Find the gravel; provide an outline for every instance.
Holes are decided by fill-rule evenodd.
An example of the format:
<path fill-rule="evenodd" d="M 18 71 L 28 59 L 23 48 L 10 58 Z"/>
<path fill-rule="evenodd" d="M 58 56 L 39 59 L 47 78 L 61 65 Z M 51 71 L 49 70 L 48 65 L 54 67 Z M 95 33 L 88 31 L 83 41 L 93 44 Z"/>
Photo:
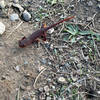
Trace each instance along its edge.
<path fill-rule="evenodd" d="M 1 0 L 0 3 L 0 7 L 1 9 L 5 8 L 6 5 L 4 0 Z"/>
<path fill-rule="evenodd" d="M 0 23 L 0 35 L 2 35 L 5 31 L 5 26 L 1 21 Z"/>
<path fill-rule="evenodd" d="M 14 3 L 18 3 L 20 1 L 18 0 L 13 0 Z"/>
<path fill-rule="evenodd" d="M 31 17 L 31 14 L 26 10 L 25 10 L 22 15 L 23 20 L 27 22 L 30 21 Z"/>
<path fill-rule="evenodd" d="M 16 4 L 14 2 L 12 6 L 18 9 L 19 9 L 20 12 L 24 11 L 24 9 L 20 4 Z"/>
<path fill-rule="evenodd" d="M 16 13 L 14 13 L 10 15 L 10 20 L 13 21 L 19 20 L 19 15 Z"/>
<path fill-rule="evenodd" d="M 58 80 L 59 83 L 66 83 L 66 79 L 63 77 L 59 77 Z"/>

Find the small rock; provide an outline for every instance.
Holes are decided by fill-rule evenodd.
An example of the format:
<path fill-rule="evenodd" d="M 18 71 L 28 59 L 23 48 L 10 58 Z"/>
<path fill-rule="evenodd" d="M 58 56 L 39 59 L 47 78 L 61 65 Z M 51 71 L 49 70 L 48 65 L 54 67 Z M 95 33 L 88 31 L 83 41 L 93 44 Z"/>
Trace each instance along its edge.
<path fill-rule="evenodd" d="M 66 83 L 66 79 L 63 77 L 59 77 L 58 80 L 58 82 L 62 83 Z"/>
<path fill-rule="evenodd" d="M 100 4 L 97 4 L 97 8 L 100 9 Z"/>
<path fill-rule="evenodd" d="M 46 94 L 45 93 L 41 93 L 39 96 L 39 100 L 45 100 L 46 96 Z"/>
<path fill-rule="evenodd" d="M 28 65 L 28 61 L 24 61 L 24 65 Z"/>
<path fill-rule="evenodd" d="M 2 0 L 0 2 L 0 7 L 1 9 L 5 8 L 6 4 L 5 6 L 5 2 L 6 1 Z"/>
<path fill-rule="evenodd" d="M 52 65 L 52 64 L 49 60 L 48 65 Z"/>
<path fill-rule="evenodd" d="M 46 95 L 49 96 L 51 94 L 48 92 L 46 92 Z"/>
<path fill-rule="evenodd" d="M 88 6 L 93 6 L 93 2 L 91 1 L 89 1 L 88 4 Z"/>
<path fill-rule="evenodd" d="M 30 100 L 32 99 L 28 97 L 24 97 L 23 100 Z"/>
<path fill-rule="evenodd" d="M 7 8 L 11 8 L 13 4 L 11 1 L 10 3 L 8 3 L 6 4 Z"/>
<path fill-rule="evenodd" d="M 40 86 L 39 91 L 42 92 L 43 90 L 42 86 L 41 88 Z"/>
<path fill-rule="evenodd" d="M 54 91 L 55 89 L 57 88 L 53 85 L 51 86 Z"/>
<path fill-rule="evenodd" d="M 25 10 L 22 15 L 23 20 L 26 21 L 30 21 L 31 17 L 31 14 Z"/>
<path fill-rule="evenodd" d="M 47 97 L 46 100 L 52 100 L 52 98 L 51 97 Z"/>
<path fill-rule="evenodd" d="M 42 66 L 39 66 L 38 70 L 39 68 L 39 72 L 40 72 L 46 67 Z"/>
<path fill-rule="evenodd" d="M 49 92 L 50 89 L 49 86 L 44 86 L 44 90 L 45 92 Z"/>
<path fill-rule="evenodd" d="M 20 4 L 16 4 L 14 2 L 12 6 L 19 9 L 20 12 L 24 11 L 24 9 Z"/>
<path fill-rule="evenodd" d="M 40 60 L 42 61 L 41 62 L 44 64 L 48 63 L 47 62 L 45 58 L 44 58 Z"/>
<path fill-rule="evenodd" d="M 10 16 L 10 20 L 13 21 L 19 20 L 19 17 L 17 13 L 12 14 Z"/>
<path fill-rule="evenodd" d="M 20 68 L 21 67 L 17 65 L 15 68 L 16 71 L 19 72 Z"/>
<path fill-rule="evenodd" d="M 63 99 L 59 97 L 58 100 L 62 100 Z"/>
<path fill-rule="evenodd" d="M 25 91 L 26 89 L 26 87 L 24 85 L 20 85 L 20 90 Z"/>
<path fill-rule="evenodd" d="M 54 45 L 52 43 L 50 46 L 50 49 L 54 49 Z"/>
<path fill-rule="evenodd" d="M 91 21 L 92 19 L 92 17 L 87 17 L 87 21 Z"/>
<path fill-rule="evenodd" d="M 77 81 L 78 77 L 77 74 L 76 74 L 72 72 L 71 75 L 71 77 L 73 81 Z"/>
<path fill-rule="evenodd" d="M 49 78 L 46 80 L 49 82 L 53 81 Z"/>
<path fill-rule="evenodd" d="M 14 3 L 18 3 L 20 1 L 18 0 L 13 0 Z"/>
<path fill-rule="evenodd" d="M 98 94 L 100 94 L 100 91 L 97 91 Z"/>
<path fill-rule="evenodd" d="M 48 31 L 50 34 L 54 32 L 54 28 L 49 29 Z"/>
<path fill-rule="evenodd" d="M 31 86 L 27 86 L 26 88 L 28 92 L 29 91 L 31 90 Z"/>
<path fill-rule="evenodd" d="M 0 23 L 0 35 L 2 35 L 5 31 L 5 26 L 1 21 Z"/>
<path fill-rule="evenodd" d="M 4 80 L 8 78 L 6 76 L 2 76 L 1 79 L 2 80 Z"/>

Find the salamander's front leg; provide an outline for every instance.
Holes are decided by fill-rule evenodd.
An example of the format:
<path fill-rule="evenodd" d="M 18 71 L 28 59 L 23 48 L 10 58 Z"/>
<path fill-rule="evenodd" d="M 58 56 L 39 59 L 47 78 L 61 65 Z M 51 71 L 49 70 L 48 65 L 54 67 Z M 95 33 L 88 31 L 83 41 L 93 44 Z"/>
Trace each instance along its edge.
<path fill-rule="evenodd" d="M 44 32 L 41 37 L 43 41 L 46 41 L 46 32 Z M 43 28 L 47 27 L 46 23 L 44 23 L 41 28 Z"/>

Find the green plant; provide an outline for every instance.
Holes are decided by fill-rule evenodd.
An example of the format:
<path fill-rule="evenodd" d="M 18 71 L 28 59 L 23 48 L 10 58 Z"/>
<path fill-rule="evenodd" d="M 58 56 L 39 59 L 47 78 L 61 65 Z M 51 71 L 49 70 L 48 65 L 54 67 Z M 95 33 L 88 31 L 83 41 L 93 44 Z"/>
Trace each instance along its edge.
<path fill-rule="evenodd" d="M 95 40 L 100 41 L 100 35 L 99 34 L 94 32 L 90 30 L 86 30 L 84 31 L 80 30 L 78 26 L 77 25 L 73 25 L 69 24 L 70 25 L 66 25 L 66 30 L 65 28 L 64 32 L 70 33 L 69 38 L 67 39 L 71 40 L 72 44 L 73 43 L 77 41 L 77 38 L 79 35 L 84 36 L 88 35 L 89 37 L 90 38 L 91 37 L 92 39 L 92 35 L 95 39 Z M 89 36 L 89 35 L 90 35 L 91 36 Z"/>
<path fill-rule="evenodd" d="M 64 0 L 47 0 L 47 3 L 53 4 L 52 5 L 57 3 L 57 1 L 61 3 L 62 2 L 64 2 Z"/>

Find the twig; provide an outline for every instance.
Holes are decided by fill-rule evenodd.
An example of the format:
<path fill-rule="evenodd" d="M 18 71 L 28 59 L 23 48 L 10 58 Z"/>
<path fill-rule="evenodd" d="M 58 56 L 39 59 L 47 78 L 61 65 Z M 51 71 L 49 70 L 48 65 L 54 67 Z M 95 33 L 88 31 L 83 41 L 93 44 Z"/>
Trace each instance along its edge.
<path fill-rule="evenodd" d="M 13 30 L 7 37 L 7 39 L 12 35 L 14 31 L 20 27 L 23 22 L 21 21 Z"/>
<path fill-rule="evenodd" d="M 72 83 L 68 86 L 69 87 L 65 89 L 61 94 L 62 95 L 69 89 L 73 86 L 77 84 L 75 83 L 79 83 L 87 79 L 85 78 L 87 77 L 85 77 L 81 79 L 76 81 L 77 82 Z"/>
<path fill-rule="evenodd" d="M 94 45 L 94 49 L 95 48 L 97 52 L 99 57 L 100 57 L 100 53 L 98 49 L 96 44 L 95 43 L 94 37 L 92 36 L 93 41 Z"/>
<path fill-rule="evenodd" d="M 100 79 L 88 74 L 87 73 L 87 77 L 90 79 L 92 79 L 98 82 L 100 82 Z"/>
<path fill-rule="evenodd" d="M 53 57 L 45 46 L 43 45 L 44 48 L 49 55 L 51 59 L 52 61 L 53 59 Z"/>
<path fill-rule="evenodd" d="M 94 19 L 97 13 L 97 11 L 93 16 L 91 20 L 93 20 L 87 24 L 84 29 L 86 29 L 92 22 L 94 26 Z"/>
<path fill-rule="evenodd" d="M 36 84 L 38 79 L 45 70 L 47 70 L 47 68 L 44 68 L 38 75 L 35 80 L 34 85 L 33 85 L 36 90 Z"/>

